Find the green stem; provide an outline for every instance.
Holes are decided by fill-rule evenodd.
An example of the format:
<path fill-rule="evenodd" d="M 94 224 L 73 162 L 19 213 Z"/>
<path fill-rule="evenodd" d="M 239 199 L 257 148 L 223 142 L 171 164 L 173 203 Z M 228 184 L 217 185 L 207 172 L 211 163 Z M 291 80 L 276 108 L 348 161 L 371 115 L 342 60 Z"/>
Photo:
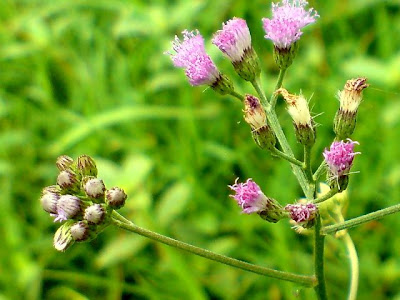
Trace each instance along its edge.
<path fill-rule="evenodd" d="M 333 197 L 334 195 L 338 193 L 338 192 L 337 188 L 331 188 L 327 193 L 316 199 L 312 201 L 315 204 L 320 203 L 329 199 Z"/>
<path fill-rule="evenodd" d="M 298 166 L 303 167 L 303 162 L 300 161 L 293 157 L 288 155 L 281 151 L 275 148 L 274 149 L 270 151 L 277 156 L 286 160 L 293 164 L 297 165 Z"/>
<path fill-rule="evenodd" d="M 267 108 L 269 107 L 269 103 L 267 98 L 266 97 L 264 92 L 261 88 L 260 79 L 260 77 L 255 77 L 257 78 L 253 81 L 251 81 L 251 83 L 259 96 L 261 98 L 261 102 L 265 108 Z"/>
<path fill-rule="evenodd" d="M 260 98 L 265 105 L 266 112 L 268 121 L 271 128 L 275 134 L 281 146 L 284 153 L 288 156 L 294 158 L 294 155 L 292 150 L 281 127 L 277 116 L 274 109 L 272 109 L 260 87 L 258 81 L 251 82 L 255 88 L 258 92 Z M 305 195 L 309 199 L 313 199 L 313 193 L 307 181 L 303 168 L 295 164 L 291 164 L 292 169 Z M 283 76 L 280 80 L 281 81 L 283 80 Z M 284 74 L 282 72 L 282 77 Z"/>
<path fill-rule="evenodd" d="M 310 183 L 314 183 L 311 166 L 311 148 L 313 147 L 308 146 L 304 146 L 304 167 L 305 173 L 309 182 Z"/>
<path fill-rule="evenodd" d="M 278 95 L 274 92 L 277 90 L 282 86 L 282 84 L 286 71 L 286 69 L 281 69 L 279 73 L 277 82 L 275 88 L 275 89 L 272 95 L 271 94 L 270 103 L 271 106 L 274 110 L 277 101 Z"/>
<path fill-rule="evenodd" d="M 233 90 L 229 93 L 229 94 L 233 96 L 234 97 L 235 97 L 241 101 L 243 101 L 244 97 L 243 95 L 242 97 L 242 95 L 238 93 Z"/>
<path fill-rule="evenodd" d="M 349 260 L 350 264 L 350 284 L 348 296 L 347 300 L 356 300 L 358 287 L 359 277 L 359 265 L 358 256 L 356 251 L 355 246 L 349 234 L 346 231 L 346 233 L 343 237 L 344 243 L 346 247 Z"/>
<path fill-rule="evenodd" d="M 321 220 L 320 216 L 317 216 L 316 221 L 315 227 L 314 244 L 314 260 L 315 274 L 319 283 L 314 287 L 316 293 L 319 300 L 326 300 L 327 298 L 325 282 L 324 271 L 324 237 L 321 233 Z"/>
<path fill-rule="evenodd" d="M 322 175 L 325 170 L 326 172 L 326 164 L 324 160 L 320 165 L 316 171 L 313 176 L 313 180 L 316 181 L 318 180 L 321 175 Z"/>
<path fill-rule="evenodd" d="M 130 222 L 128 223 L 120 220 L 118 213 L 114 211 L 112 220 L 113 224 L 128 231 L 133 232 L 151 239 L 179 249 L 184 250 L 196 255 L 244 270 L 258 274 L 278 279 L 297 283 L 309 287 L 313 287 L 315 284 L 315 278 L 312 276 L 300 275 L 276 270 L 255 265 L 225 256 L 211 252 L 211 251 L 194 246 L 168 237 L 154 232 L 140 227 Z"/>
<path fill-rule="evenodd" d="M 325 234 L 329 234 L 334 233 L 341 230 L 346 229 L 352 228 L 364 223 L 382 218 L 386 216 L 400 211 L 400 204 L 397 204 L 384 209 L 379 210 L 365 215 L 348 220 L 342 223 L 328 226 L 326 226 L 322 229 L 322 233 Z"/>

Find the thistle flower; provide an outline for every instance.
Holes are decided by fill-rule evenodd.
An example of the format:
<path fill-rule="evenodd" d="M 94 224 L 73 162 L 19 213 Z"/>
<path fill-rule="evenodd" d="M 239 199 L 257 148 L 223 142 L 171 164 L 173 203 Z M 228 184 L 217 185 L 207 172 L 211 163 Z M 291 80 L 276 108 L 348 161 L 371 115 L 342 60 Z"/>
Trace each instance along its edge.
<path fill-rule="evenodd" d="M 291 219 L 299 225 L 305 228 L 309 228 L 313 226 L 315 222 L 315 218 L 317 214 L 318 211 L 316 205 L 312 203 L 307 203 L 305 204 L 299 203 L 295 204 L 290 204 L 286 205 L 284 209 L 289 212 L 290 216 Z"/>
<path fill-rule="evenodd" d="M 195 86 L 202 85 L 212 85 L 219 78 L 220 74 L 212 60 L 207 54 L 204 45 L 204 39 L 197 30 L 191 31 L 183 30 L 183 38 L 182 42 L 176 35 L 173 43 L 173 49 L 177 54 L 173 54 L 169 53 L 175 66 L 180 68 L 184 68 L 187 76 L 191 85 Z"/>
<path fill-rule="evenodd" d="M 114 209 L 118 209 L 124 206 L 127 196 L 123 189 L 122 189 L 118 187 L 114 187 L 106 191 L 106 204 L 112 208 Z"/>
<path fill-rule="evenodd" d="M 244 183 L 239 183 L 237 178 L 234 185 L 228 185 L 229 188 L 233 190 L 235 194 L 229 196 L 235 199 L 238 204 L 242 209 L 242 212 L 248 214 L 257 213 L 264 219 L 270 222 L 276 222 L 280 220 L 283 216 L 282 208 L 280 204 L 275 200 L 266 196 L 261 190 L 259 186 L 250 178 Z"/>
<path fill-rule="evenodd" d="M 325 149 L 323 155 L 328 166 L 331 174 L 334 178 L 338 178 L 342 176 L 347 174 L 351 168 L 355 155 L 360 154 L 360 152 L 354 152 L 354 145 L 359 144 L 358 142 L 347 139 L 347 141 L 334 141 L 331 145 L 329 150 Z"/>
<path fill-rule="evenodd" d="M 74 160 L 70 157 L 66 155 L 62 155 L 57 158 L 56 164 L 57 168 L 61 171 L 63 171 L 67 169 L 72 165 L 73 161 Z"/>
<path fill-rule="evenodd" d="M 88 221 L 79 221 L 71 226 L 70 230 L 71 234 L 72 237 L 75 241 L 80 242 L 84 241 L 88 239 L 90 235 L 89 232 L 90 232 L 90 228 L 87 222 Z"/>
<path fill-rule="evenodd" d="M 298 95 L 293 95 L 289 93 L 286 89 L 281 88 L 274 92 L 283 96 L 287 104 L 287 109 L 293 120 L 294 125 L 297 139 L 301 144 L 306 145 L 310 145 L 314 144 L 315 140 L 315 132 L 314 123 L 309 110 L 308 103 L 304 96 L 302 94 Z"/>
<path fill-rule="evenodd" d="M 93 204 L 85 209 L 84 215 L 84 219 L 88 221 L 89 223 L 94 224 L 100 224 L 104 219 L 106 215 L 106 211 L 103 205 L 97 204 Z"/>
<path fill-rule="evenodd" d="M 40 202 L 42 207 L 46 212 L 53 213 L 53 214 L 57 213 L 57 203 L 61 195 L 60 194 L 60 189 L 58 186 L 54 185 L 50 186 L 43 189 L 42 194 L 40 198 Z"/>
<path fill-rule="evenodd" d="M 251 37 L 249 29 L 245 20 L 238 18 L 234 18 L 223 24 L 223 28 L 215 33 L 212 42 L 215 45 L 230 59 L 238 74 L 246 80 L 251 81 L 255 79 L 260 74 L 261 70 L 258 58 L 251 44 Z"/>
<path fill-rule="evenodd" d="M 316 11 L 312 8 L 307 11 L 304 7 L 309 3 L 304 0 L 282 0 L 282 3 L 272 3 L 272 19 L 264 18 L 262 19 L 264 31 L 266 32 L 265 38 L 271 40 L 274 44 L 274 57 L 277 64 L 280 69 L 285 69 L 290 66 L 297 52 L 297 42 L 300 38 L 302 34 L 301 29 L 307 25 L 315 22 L 317 17 L 319 17 Z"/>
<path fill-rule="evenodd" d="M 81 212 L 82 202 L 78 197 L 71 195 L 61 195 L 57 203 L 57 211 L 56 213 L 52 213 L 51 216 L 55 217 L 54 222 L 60 221 L 61 222 L 75 217 Z"/>
<path fill-rule="evenodd" d="M 73 225 L 74 221 L 72 220 L 68 220 L 68 221 L 61 225 L 56 232 L 53 239 L 53 244 L 56 250 L 64 252 L 68 248 L 74 243 L 74 240 L 71 234 L 71 226 Z"/>
<path fill-rule="evenodd" d="M 338 92 L 338 97 L 340 104 L 339 109 L 335 116 L 334 125 L 334 130 L 336 134 L 338 139 L 344 139 L 349 138 L 354 131 L 356 125 L 356 121 L 357 111 L 360 104 L 362 100 L 362 94 L 363 90 L 369 86 L 366 82 L 367 78 L 356 78 L 347 81 L 345 85 L 343 90 Z"/>
<path fill-rule="evenodd" d="M 73 171 L 69 169 L 64 169 L 66 170 L 61 171 L 58 176 L 57 179 L 57 183 L 62 189 L 71 190 L 77 189 L 79 184 L 77 176 Z"/>
<path fill-rule="evenodd" d="M 92 178 L 88 180 L 87 180 L 84 186 L 85 193 L 90 197 L 95 199 L 103 197 L 106 189 L 104 184 L 102 180 L 97 178 Z"/>
<path fill-rule="evenodd" d="M 314 23 L 319 16 L 315 10 L 311 7 L 308 11 L 304 9 L 308 2 L 304 0 L 282 0 L 282 3 L 272 3 L 272 19 L 264 18 L 262 20 L 264 29 L 266 34 L 265 38 L 271 40 L 278 49 L 288 49 L 295 42 L 300 39 L 302 33 L 301 29 L 309 24 Z"/>

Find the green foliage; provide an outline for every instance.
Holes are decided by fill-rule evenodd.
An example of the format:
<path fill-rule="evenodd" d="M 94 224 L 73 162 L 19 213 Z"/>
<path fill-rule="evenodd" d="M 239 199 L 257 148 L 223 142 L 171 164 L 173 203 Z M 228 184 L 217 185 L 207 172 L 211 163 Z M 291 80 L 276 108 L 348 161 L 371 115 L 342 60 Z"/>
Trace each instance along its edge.
<path fill-rule="evenodd" d="M 40 207 L 38 199 L 42 187 L 54 184 L 57 173 L 54 163 L 58 155 L 92 155 L 98 163 L 99 175 L 108 187 L 121 186 L 129 196 L 122 213 L 139 225 L 205 248 L 254 263 L 283 270 L 306 274 L 312 274 L 312 253 L 310 237 L 296 235 L 285 222 L 271 224 L 253 216 L 241 215 L 227 188 L 235 179 L 252 177 L 268 195 L 285 204 L 301 198 L 301 191 L 286 163 L 269 155 L 254 144 L 248 127 L 242 119 L 242 106 L 236 98 L 221 97 L 208 89 L 190 87 L 181 70 L 176 70 L 163 52 L 169 49 L 173 36 L 186 28 L 198 28 L 205 36 L 209 52 L 218 66 L 230 76 L 241 93 L 253 93 L 252 87 L 235 74 L 231 65 L 210 43 L 212 33 L 220 28 L 221 23 L 234 16 L 246 18 L 252 34 L 254 46 L 262 62 L 264 88 L 269 96 L 272 91 L 278 71 L 272 60 L 272 44 L 264 39 L 260 18 L 269 15 L 270 1 L 159 1 L 121 0 L 112 1 L 28 0 L 10 0 L 0 3 L 0 192 L 0 299 L 116 299 L 124 297 L 143 299 L 275 299 L 312 299 L 313 291 L 218 264 L 110 227 L 91 243 L 75 245 L 65 253 L 57 253 L 52 246 L 52 237 L 57 227 Z M 352 77 L 367 76 L 371 85 L 364 93 L 354 139 L 360 142 L 361 155 L 356 157 L 353 169 L 361 172 L 350 177 L 348 218 L 399 203 L 400 166 L 397 141 L 400 137 L 400 71 L 400 6 L 397 1 L 364 0 L 344 1 L 311 1 L 321 17 L 301 38 L 299 52 L 284 81 L 284 86 L 293 93 L 303 92 L 306 97 L 312 97 L 310 104 L 315 114 L 324 113 L 315 119 L 319 124 L 312 163 L 315 170 L 322 158 L 321 152 L 333 139 L 332 120 L 339 105 L 334 95 Z M 400 218 L 396 215 L 364 225 L 350 231 L 359 252 L 361 267 L 359 298 L 392 299 L 399 297 L 400 271 L 399 255 L 400 239 L 396 230 L 400 228 Z M 326 250 L 328 293 L 335 299 L 344 299 L 348 282 L 348 268 L 343 243 L 328 236 Z M 301 147 L 296 143 L 290 119 L 282 103 L 278 103 L 278 114 L 297 155 L 301 155 Z"/>

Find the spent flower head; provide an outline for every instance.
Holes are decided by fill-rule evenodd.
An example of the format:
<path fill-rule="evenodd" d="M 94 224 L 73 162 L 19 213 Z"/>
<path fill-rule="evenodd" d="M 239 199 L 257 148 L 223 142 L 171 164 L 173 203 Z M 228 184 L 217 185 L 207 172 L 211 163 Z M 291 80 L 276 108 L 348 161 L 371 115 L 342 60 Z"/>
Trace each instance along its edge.
<path fill-rule="evenodd" d="M 266 34 L 265 38 L 271 40 L 277 49 L 286 49 L 290 48 L 292 44 L 299 40 L 302 34 L 302 28 L 312 23 L 314 23 L 319 16 L 313 8 L 306 10 L 305 7 L 309 3 L 304 0 L 283 0 L 279 3 L 272 3 L 272 19 L 264 18 L 262 20 L 264 29 Z"/>
<path fill-rule="evenodd" d="M 344 175 L 347 175 L 350 170 L 353 163 L 354 156 L 361 153 L 359 152 L 354 152 L 354 146 L 359 144 L 358 142 L 347 139 L 347 141 L 334 141 L 331 145 L 329 150 L 327 149 L 324 150 L 323 155 L 328 166 L 331 174 L 335 179 Z"/>

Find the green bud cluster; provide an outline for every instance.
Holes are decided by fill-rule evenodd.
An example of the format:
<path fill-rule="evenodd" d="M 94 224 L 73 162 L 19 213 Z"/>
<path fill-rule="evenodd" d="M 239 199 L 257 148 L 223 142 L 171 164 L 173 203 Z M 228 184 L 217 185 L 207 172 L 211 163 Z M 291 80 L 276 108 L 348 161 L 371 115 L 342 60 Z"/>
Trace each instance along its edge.
<path fill-rule="evenodd" d="M 57 184 L 44 188 L 41 195 L 40 200 L 43 209 L 55 218 L 55 222 L 57 221 L 64 222 L 55 233 L 54 240 L 54 247 L 59 251 L 64 251 L 70 247 L 74 242 L 80 242 L 89 241 L 93 239 L 110 224 L 110 216 L 113 210 L 118 209 L 124 206 L 127 196 L 121 188 L 114 187 L 107 190 L 102 180 L 97 177 L 98 172 L 95 162 L 90 156 L 82 155 L 75 160 L 64 154 L 57 159 L 56 165 L 60 172 L 57 177 Z"/>

